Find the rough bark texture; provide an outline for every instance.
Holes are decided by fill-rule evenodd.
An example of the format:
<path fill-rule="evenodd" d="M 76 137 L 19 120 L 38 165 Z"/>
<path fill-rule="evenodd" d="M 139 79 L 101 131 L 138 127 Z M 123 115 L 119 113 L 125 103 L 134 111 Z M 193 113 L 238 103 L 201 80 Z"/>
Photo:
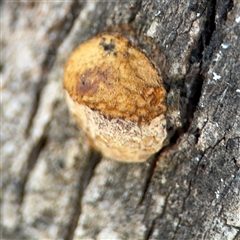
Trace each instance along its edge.
<path fill-rule="evenodd" d="M 147 1 L 135 0 L 133 1 L 80 2 L 75 1 L 53 2 L 29 1 L 25 3 L 6 1 L 1 3 L 1 114 L 2 131 L 1 142 L 1 228 L 2 239 L 193 239 L 240 239 L 240 65 L 240 2 L 228 0 L 197 1 L 173 0 Z M 142 42 L 147 50 L 156 43 L 167 60 L 167 73 L 169 86 L 179 88 L 187 116 L 182 130 L 175 134 L 170 144 L 145 163 L 127 164 L 103 158 L 89 149 L 86 139 L 69 114 L 63 97 L 62 82 L 64 64 L 71 51 L 80 43 L 101 32 L 113 27 L 121 34 L 122 27 L 131 29 Z"/>

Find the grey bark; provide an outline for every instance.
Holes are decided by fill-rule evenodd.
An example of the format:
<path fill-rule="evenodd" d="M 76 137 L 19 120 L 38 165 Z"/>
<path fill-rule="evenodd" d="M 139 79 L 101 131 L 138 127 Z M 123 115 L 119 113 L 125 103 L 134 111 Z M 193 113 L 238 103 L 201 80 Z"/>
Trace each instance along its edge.
<path fill-rule="evenodd" d="M 30 1 L 25 3 L 6 1 L 1 3 L 1 122 L 2 126 L 1 147 L 1 228 L 2 239 L 177 239 L 240 239 L 240 60 L 240 14 L 240 1 L 194 1 L 143 1 L 135 1 L 43 2 Z M 168 86 L 180 88 L 186 116 L 183 128 L 175 134 L 170 144 L 145 163 L 137 163 L 127 164 L 103 158 L 97 153 L 89 149 L 85 136 L 78 128 L 68 112 L 61 84 L 65 62 L 69 54 L 78 44 L 103 31 L 107 31 L 112 28 L 120 34 L 127 28 L 132 30 L 141 41 L 146 51 L 156 43 L 167 60 Z"/>

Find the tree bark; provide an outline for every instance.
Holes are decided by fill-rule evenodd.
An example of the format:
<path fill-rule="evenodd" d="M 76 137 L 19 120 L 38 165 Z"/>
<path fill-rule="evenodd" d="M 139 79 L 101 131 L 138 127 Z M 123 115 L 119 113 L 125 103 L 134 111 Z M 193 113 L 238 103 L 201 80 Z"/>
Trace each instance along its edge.
<path fill-rule="evenodd" d="M 2 92 L 1 119 L 2 125 L 1 150 L 1 225 L 2 239 L 222 239 L 240 239 L 240 64 L 240 16 L 240 2 L 228 0 L 154 1 L 134 0 L 132 1 L 92 1 L 40 2 L 30 1 L 23 3 L 7 1 L 1 3 L 1 64 Z M 69 113 L 63 96 L 62 81 L 65 62 L 72 50 L 79 44 L 97 34 L 111 29 L 125 35 L 126 28 L 134 33 L 139 43 L 150 55 L 154 55 L 149 49 L 157 44 L 162 53 L 156 52 L 154 59 L 160 59 L 162 54 L 168 63 L 165 68 L 168 86 L 179 88 L 185 114 L 183 126 L 173 137 L 169 145 L 161 150 L 145 163 L 134 163 L 128 164 L 104 158 L 98 153 L 90 149 L 83 133 L 76 125 Z"/>

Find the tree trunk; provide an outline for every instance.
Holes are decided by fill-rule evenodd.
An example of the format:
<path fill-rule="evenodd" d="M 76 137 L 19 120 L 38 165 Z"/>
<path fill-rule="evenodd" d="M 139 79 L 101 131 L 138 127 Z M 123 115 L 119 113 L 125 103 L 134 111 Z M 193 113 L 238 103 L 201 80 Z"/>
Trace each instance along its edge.
<path fill-rule="evenodd" d="M 3 128 L 1 140 L 1 223 L 2 239 L 179 239 L 240 239 L 240 64 L 240 16 L 240 0 L 232 1 L 205 1 L 132 0 L 134 1 L 90 1 L 40 2 L 30 1 L 23 3 L 7 1 L 1 3 L 1 40 L 2 116 L 1 120 Z M 143 48 L 151 54 L 151 47 L 157 44 L 167 63 L 165 69 L 169 86 L 179 88 L 185 116 L 182 128 L 173 136 L 169 145 L 161 150 L 145 163 L 132 163 L 128 164 L 107 159 L 90 149 L 83 133 L 69 114 L 63 95 L 62 83 L 64 64 L 71 51 L 80 43 L 103 31 L 114 31 L 124 35 L 126 31 L 133 32 Z M 160 53 L 157 51 L 155 58 L 160 59 Z"/>

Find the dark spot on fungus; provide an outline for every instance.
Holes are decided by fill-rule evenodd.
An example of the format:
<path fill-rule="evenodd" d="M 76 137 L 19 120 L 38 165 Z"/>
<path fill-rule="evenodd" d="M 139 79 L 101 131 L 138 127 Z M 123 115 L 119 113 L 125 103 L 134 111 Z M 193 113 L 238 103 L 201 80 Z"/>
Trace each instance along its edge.
<path fill-rule="evenodd" d="M 131 41 L 128 41 L 127 43 L 127 47 L 130 48 L 132 45 Z"/>
<path fill-rule="evenodd" d="M 85 85 L 85 76 L 83 75 L 81 79 L 82 85 Z"/>
<path fill-rule="evenodd" d="M 102 38 L 102 40 L 99 45 L 103 47 L 104 51 L 107 51 L 112 52 L 115 48 L 115 44 L 113 39 L 110 40 L 110 43 L 106 43 L 105 41 L 107 40 L 104 38 Z"/>

